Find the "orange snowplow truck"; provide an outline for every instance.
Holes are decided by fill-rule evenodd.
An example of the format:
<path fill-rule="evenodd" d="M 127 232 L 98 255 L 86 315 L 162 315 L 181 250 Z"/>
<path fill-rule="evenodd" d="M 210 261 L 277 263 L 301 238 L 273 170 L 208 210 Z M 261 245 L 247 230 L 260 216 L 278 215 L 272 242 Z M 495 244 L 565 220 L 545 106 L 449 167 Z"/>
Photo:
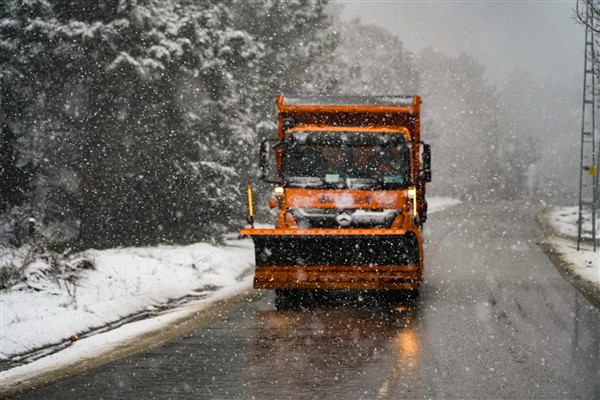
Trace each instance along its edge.
<path fill-rule="evenodd" d="M 278 139 L 262 141 L 260 155 L 262 179 L 274 184 L 270 205 L 277 208 L 277 220 L 274 228 L 260 229 L 253 227 L 252 187 L 248 186 L 250 228 L 240 230 L 241 235 L 251 237 L 254 241 L 256 265 L 254 288 L 276 289 L 279 298 L 298 289 L 357 289 L 417 290 L 422 276 L 423 260 L 421 228 L 427 217 L 426 185 L 431 179 L 430 161 L 431 155 L 430 146 L 420 141 L 420 98 L 416 96 L 336 96 L 290 97 L 278 96 L 277 101 L 278 123 Z"/>

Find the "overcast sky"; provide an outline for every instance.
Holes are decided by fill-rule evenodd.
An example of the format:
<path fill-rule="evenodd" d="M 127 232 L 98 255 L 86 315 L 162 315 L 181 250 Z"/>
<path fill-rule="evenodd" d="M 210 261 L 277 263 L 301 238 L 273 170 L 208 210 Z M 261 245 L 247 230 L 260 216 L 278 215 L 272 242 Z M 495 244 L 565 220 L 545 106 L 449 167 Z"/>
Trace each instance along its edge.
<path fill-rule="evenodd" d="M 332 0 L 345 5 L 342 18 L 349 19 L 359 16 L 363 22 L 384 26 L 399 36 L 407 49 L 418 53 L 423 47 L 432 47 L 447 54 L 468 53 L 486 66 L 488 79 L 499 84 L 505 76 L 516 68 L 530 71 L 542 80 L 570 82 L 583 82 L 584 27 L 575 22 L 573 10 L 576 4 L 576 0 L 564 1 L 507 0 L 501 1 L 415 1 L 392 0 Z"/>

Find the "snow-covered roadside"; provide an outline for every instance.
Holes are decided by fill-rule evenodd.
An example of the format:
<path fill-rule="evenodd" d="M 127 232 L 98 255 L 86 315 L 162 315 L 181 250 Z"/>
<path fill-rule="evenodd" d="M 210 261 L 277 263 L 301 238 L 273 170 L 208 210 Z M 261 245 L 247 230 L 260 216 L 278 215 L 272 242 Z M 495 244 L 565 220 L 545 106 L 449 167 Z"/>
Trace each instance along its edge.
<path fill-rule="evenodd" d="M 128 248 L 97 251 L 93 249 L 77 256 L 94 259 L 95 269 L 84 270 L 75 287 L 67 288 L 66 283 L 40 282 L 39 291 L 14 289 L 3 292 L 0 300 L 2 356 L 6 360 L 16 354 L 63 341 L 69 344 L 62 350 L 29 363 L 0 372 L 1 395 L 23 384 L 44 383 L 47 374 L 61 369 L 70 369 L 62 377 L 78 372 L 76 366 L 100 355 L 111 354 L 124 343 L 134 343 L 147 334 L 171 327 L 176 323 L 192 318 L 215 303 L 251 289 L 252 277 L 251 270 L 254 260 L 252 242 L 248 240 L 229 240 L 226 246 L 219 247 L 201 243 L 188 246 L 162 246 L 151 248 Z M 68 337 L 113 323 L 130 315 L 157 308 L 175 299 L 180 299 L 188 296 L 199 298 L 150 318 L 125 324 L 114 329 L 79 339 L 71 343 Z M 457 200 L 446 198 L 428 198 L 429 212 L 433 213 L 458 204 Z"/>
<path fill-rule="evenodd" d="M 173 309 L 167 310 L 154 317 L 129 323 L 112 330 L 76 341 L 64 349 L 24 365 L 0 372 L 0 398 L 11 396 L 33 388 L 46 385 L 56 380 L 68 377 L 136 353 L 148 348 L 184 335 L 210 321 L 236 304 L 229 299 L 251 289 L 253 276 L 249 275 L 240 282 L 217 290 L 205 299 L 191 301 Z"/>
<path fill-rule="evenodd" d="M 428 212 L 431 213 L 443 210 L 461 203 L 459 200 L 447 197 L 427 197 L 428 208 Z"/>
<path fill-rule="evenodd" d="M 546 237 L 543 244 L 547 252 L 551 255 L 558 267 L 563 269 L 568 279 L 590 299 L 596 306 L 600 307 L 600 242 L 597 242 L 596 252 L 593 251 L 593 243 L 591 239 L 591 217 L 584 215 L 584 223 L 582 227 L 582 236 L 587 239 L 580 244 L 580 251 L 577 250 L 577 233 L 578 207 L 549 207 L 540 216 L 540 220 L 546 228 Z M 600 217 L 599 215 L 596 224 L 597 229 L 596 240 L 600 240 Z"/>
<path fill-rule="evenodd" d="M 215 246 L 203 243 L 186 246 L 162 246 L 146 248 L 124 248 L 99 251 L 91 249 L 76 256 L 93 261 L 94 268 L 81 271 L 75 280 L 63 279 L 48 280 L 42 270 L 50 268 L 41 261 L 29 265 L 34 271 L 26 271 L 29 281 L 34 280 L 34 284 L 22 285 L 0 292 L 1 352 L 3 359 L 20 360 L 16 354 L 51 345 L 49 352 L 41 351 L 42 356 L 28 363 L 0 372 L 0 397 L 15 394 L 27 387 L 43 385 L 51 381 L 78 373 L 181 335 L 205 319 L 210 310 L 227 308 L 227 300 L 252 288 L 253 244 L 248 240 L 228 240 L 225 246 Z M 131 322 L 131 316 L 145 318 Z M 155 315 L 148 318 L 148 311 Z M 127 323 L 120 324 L 124 317 Z"/>
<path fill-rule="evenodd" d="M 236 284 L 244 274 L 248 275 L 253 263 L 253 250 L 251 242 L 235 240 L 222 247 L 202 243 L 186 246 L 162 246 L 147 248 L 127 248 L 104 250 L 89 250 L 76 256 L 93 261 L 94 268 L 79 271 L 73 280 L 49 279 L 42 272 L 52 266 L 40 261 L 31 264 L 26 272 L 27 286 L 21 284 L 1 292 L 0 307 L 0 358 L 6 360 L 27 352 L 73 339 L 91 330 L 97 329 L 131 316 L 162 307 L 175 300 L 187 297 L 208 297 L 218 289 Z"/>

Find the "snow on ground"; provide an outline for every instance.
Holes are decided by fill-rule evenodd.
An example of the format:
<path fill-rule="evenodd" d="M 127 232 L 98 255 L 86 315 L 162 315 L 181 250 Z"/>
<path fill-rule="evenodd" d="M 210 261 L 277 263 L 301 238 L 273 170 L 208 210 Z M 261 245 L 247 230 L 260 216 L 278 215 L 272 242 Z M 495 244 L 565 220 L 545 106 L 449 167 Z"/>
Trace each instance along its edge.
<path fill-rule="evenodd" d="M 235 284 L 244 274 L 248 275 L 253 262 L 253 251 L 250 241 L 230 241 L 228 246 L 218 247 L 203 243 L 186 246 L 161 246 L 149 248 L 127 248 L 104 250 L 89 250 L 76 256 L 92 260 L 95 267 L 80 271 L 75 279 L 49 279 L 42 272 L 52 267 L 40 260 L 29 265 L 26 272 L 27 282 L 1 292 L 0 305 L 1 309 L 0 358 L 6 360 L 23 353 L 68 340 L 73 335 L 79 336 L 86 332 L 188 296 L 201 297 L 218 289 Z"/>
<path fill-rule="evenodd" d="M 580 279 L 600 288 L 600 241 L 600 214 L 597 215 L 596 226 L 596 252 L 593 251 L 591 216 L 589 212 L 583 214 L 582 237 L 588 239 L 581 242 L 579 251 L 577 250 L 578 220 L 579 216 L 578 207 L 574 206 L 572 207 L 550 207 L 544 214 L 542 218 L 546 221 L 553 233 L 547 240 L 554 250 L 563 261 L 568 271 Z"/>
<path fill-rule="evenodd" d="M 80 259 L 92 260 L 94 267 L 79 271 L 75 279 L 48 279 L 43 272 L 51 267 L 49 263 L 35 262 L 28 266 L 28 285 L 21 284 L 0 292 L 0 359 L 18 361 L 19 355 L 44 347 L 65 343 L 62 350 L 0 373 L 0 380 L 6 385 L 31 379 L 37 374 L 57 368 L 82 362 L 85 358 L 111 351 L 121 342 L 131 340 L 147 332 L 155 331 L 198 312 L 198 308 L 251 288 L 254 258 L 252 242 L 248 240 L 228 240 L 225 246 L 215 246 L 203 243 L 186 246 L 162 246 L 146 248 L 126 248 L 103 250 L 89 250 L 77 255 L 73 263 Z M 159 309 L 178 299 L 189 297 L 195 299 L 149 318 L 124 324 L 104 332 L 102 328 L 136 315 L 144 316 L 144 312 Z M 450 198 L 428 198 L 429 212 L 437 212 L 460 202 Z M 69 337 L 83 337 L 71 344 Z M 85 335 L 86 331 L 93 333 L 98 328 L 98 334 Z"/>
<path fill-rule="evenodd" d="M 444 209 L 456 205 L 460 203 L 460 201 L 452 198 L 446 197 L 433 197 L 427 198 L 428 208 L 428 212 L 431 213 L 443 210 Z"/>
<path fill-rule="evenodd" d="M 551 207 L 548 213 L 549 222 L 553 230 L 557 233 L 562 236 L 576 239 L 578 234 L 578 206 L 571 206 L 569 207 Z M 582 238 L 591 239 L 592 235 L 592 224 L 591 213 L 586 209 L 582 216 Z M 596 238 L 600 240 L 600 212 L 598 212 L 596 218 Z"/>

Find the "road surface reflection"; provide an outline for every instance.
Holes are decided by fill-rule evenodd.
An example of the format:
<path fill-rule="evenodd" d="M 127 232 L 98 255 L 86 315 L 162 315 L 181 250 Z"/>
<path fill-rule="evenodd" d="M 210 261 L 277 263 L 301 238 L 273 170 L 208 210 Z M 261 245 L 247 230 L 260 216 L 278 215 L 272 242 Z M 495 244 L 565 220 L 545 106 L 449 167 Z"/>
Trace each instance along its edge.
<path fill-rule="evenodd" d="M 264 388 L 277 388 L 277 395 L 286 398 L 297 396 L 301 398 L 315 398 L 331 391 L 346 392 L 352 397 L 361 397 L 361 394 L 372 398 L 392 382 L 418 373 L 420 347 L 412 325 L 418 313 L 413 303 L 396 304 L 351 296 L 340 301 L 336 299 L 326 299 L 303 309 L 259 311 L 256 315 L 254 334 L 245 369 L 248 373 L 250 394 L 259 397 L 266 395 Z"/>

